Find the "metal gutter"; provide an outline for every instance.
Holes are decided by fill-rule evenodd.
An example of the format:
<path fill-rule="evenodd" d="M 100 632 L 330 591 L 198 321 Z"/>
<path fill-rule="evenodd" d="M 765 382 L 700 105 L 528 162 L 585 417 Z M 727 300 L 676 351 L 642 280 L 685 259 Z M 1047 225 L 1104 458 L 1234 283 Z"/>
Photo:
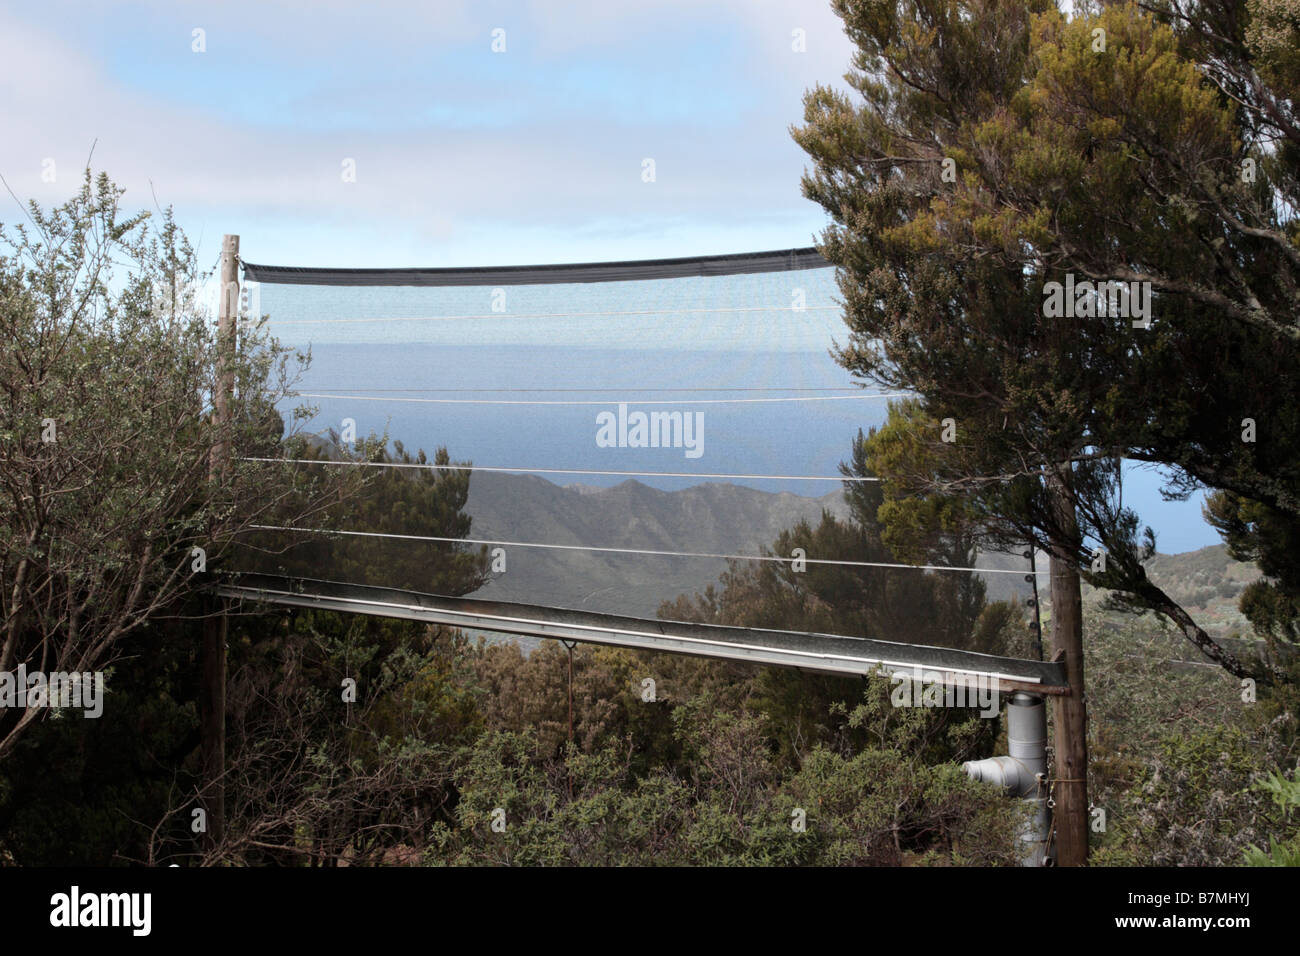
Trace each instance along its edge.
<path fill-rule="evenodd" d="M 915 645 L 842 635 L 781 631 L 637 618 L 572 609 L 436 595 L 399 589 L 248 573 L 216 588 L 218 594 L 235 600 L 354 613 L 518 635 L 599 644 L 777 666 L 844 676 L 865 676 L 874 673 L 967 688 L 980 680 L 1000 694 L 1020 690 L 1059 696 L 1069 692 L 1062 663 L 1033 661 L 923 645 Z"/>

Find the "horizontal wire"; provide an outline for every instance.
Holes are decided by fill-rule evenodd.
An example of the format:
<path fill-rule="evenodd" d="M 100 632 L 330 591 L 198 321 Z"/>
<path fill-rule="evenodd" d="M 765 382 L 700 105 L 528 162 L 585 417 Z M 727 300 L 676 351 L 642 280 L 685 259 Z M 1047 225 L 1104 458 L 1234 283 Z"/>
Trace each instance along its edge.
<path fill-rule="evenodd" d="M 799 309 L 789 306 L 763 306 L 758 307 L 704 308 L 688 308 L 579 312 L 529 313 L 499 312 L 484 314 L 437 316 L 349 317 L 313 319 L 272 319 L 272 325 L 297 324 L 323 324 L 401 322 L 410 321 L 444 321 L 496 319 L 580 318 L 591 317 L 691 314 L 732 314 L 774 312 L 798 312 L 839 311 L 839 306 L 806 307 Z"/>
<path fill-rule="evenodd" d="M 940 571 L 974 572 L 984 574 L 1048 574 L 1046 570 L 1032 572 L 1008 569 L 984 569 L 972 567 L 944 566 L 805 558 L 785 558 L 777 556 L 720 554 L 620 548 L 528 542 L 515 542 L 496 540 L 408 535 L 385 533 L 259 525 L 249 525 L 248 530 L 274 531 L 321 534 L 446 543 L 453 543 L 556 550 L 710 559 L 719 559 L 792 563 L 799 561 L 810 564 Z"/>
<path fill-rule="evenodd" d="M 370 392 L 424 392 L 553 393 L 581 393 L 621 391 L 629 387 L 625 385 L 602 387 L 408 387 L 366 388 Z M 741 392 L 764 391 L 819 392 L 861 391 L 858 386 L 814 387 L 771 386 L 767 387 L 638 387 L 637 392 Z M 318 392 L 346 392 L 352 389 L 317 387 Z"/>
<path fill-rule="evenodd" d="M 461 399 L 439 398 L 419 398 L 392 396 L 377 396 L 308 392 L 300 392 L 291 397 L 337 399 L 429 404 L 499 405 L 556 406 L 607 406 L 615 404 L 642 405 L 725 404 L 758 404 L 845 401 L 856 401 L 882 398 L 886 399 L 909 393 L 878 393 L 824 396 L 796 396 L 757 398 L 649 400 L 627 399 L 589 400 Z"/>
<path fill-rule="evenodd" d="M 519 474 L 565 474 L 603 476 L 749 479 L 868 482 L 878 482 L 883 479 L 871 477 L 696 473 L 654 472 L 512 467 L 465 465 L 444 465 L 429 463 L 376 462 L 318 459 L 295 459 L 252 457 L 242 457 L 235 460 L 251 462 L 365 467 L 426 469 L 453 471 L 476 471 Z"/>

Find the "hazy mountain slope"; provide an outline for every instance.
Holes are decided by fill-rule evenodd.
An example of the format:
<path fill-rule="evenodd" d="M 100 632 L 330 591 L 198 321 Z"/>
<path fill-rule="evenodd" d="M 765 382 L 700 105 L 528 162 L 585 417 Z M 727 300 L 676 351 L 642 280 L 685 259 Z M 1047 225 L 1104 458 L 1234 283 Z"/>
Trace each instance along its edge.
<path fill-rule="evenodd" d="M 472 478 L 467 512 L 474 518 L 472 537 L 509 541 L 720 554 L 756 554 L 802 518 L 815 525 L 825 510 L 843 519 L 848 510 L 839 488 L 817 497 L 765 492 L 734 484 L 710 483 L 667 492 L 630 480 L 608 489 L 583 485 L 560 486 L 539 477 L 478 473 Z M 702 591 L 726 569 L 725 559 L 669 557 L 507 547 L 507 571 L 478 593 L 483 597 L 584 608 L 653 617 L 661 601 Z M 1027 595 L 1029 587 L 1020 573 L 987 575 L 989 600 Z M 989 554 L 980 557 L 977 566 L 1022 571 L 1027 563 L 1018 555 Z"/>
<path fill-rule="evenodd" d="M 674 491 L 662 491 L 631 480 L 610 488 L 576 485 L 561 486 L 536 476 L 478 473 L 473 476 L 467 509 L 473 518 L 472 537 L 511 541 L 724 554 L 755 554 L 802 518 L 816 524 L 824 509 L 842 518 L 848 513 L 840 488 L 818 497 L 770 493 L 732 484 L 710 483 Z M 726 561 L 718 558 L 686 558 L 507 547 L 507 573 L 495 576 L 479 596 L 653 617 L 661 601 L 702 591 L 726 570 Z M 1250 629 L 1235 607 L 1240 590 L 1259 573 L 1253 566 L 1230 560 L 1222 545 L 1177 555 L 1157 555 L 1148 565 L 1150 577 L 1184 605 L 1207 631 L 1218 635 Z M 981 554 L 977 566 L 1017 572 L 986 575 L 989 600 L 1028 597 L 1027 562 L 1018 554 Z M 1085 586 L 1085 602 L 1098 605 L 1105 595 Z M 1050 614 L 1045 574 L 1038 579 L 1046 615 Z M 1046 556 L 1039 553 L 1038 569 L 1047 570 Z"/>
<path fill-rule="evenodd" d="M 473 517 L 473 537 L 512 541 L 719 554 L 755 554 L 801 518 L 816 524 L 824 508 L 842 517 L 847 511 L 839 488 L 817 498 L 784 493 L 773 494 L 731 484 L 704 484 L 676 491 L 662 491 L 631 480 L 609 489 L 578 485 L 559 486 L 538 477 L 477 473 L 472 478 L 467 512 Z M 479 594 L 485 597 L 588 608 L 608 612 L 653 616 L 661 601 L 703 589 L 726 569 L 726 560 L 714 558 L 683 558 L 507 547 L 507 573 L 495 577 Z"/>
<path fill-rule="evenodd" d="M 1238 597 L 1246 585 L 1260 577 L 1259 569 L 1251 564 L 1235 561 L 1228 556 L 1226 545 L 1216 545 L 1176 555 L 1157 554 L 1146 565 L 1149 578 L 1183 606 L 1197 623 L 1211 635 L 1224 635 L 1236 632 L 1248 637 L 1252 634 L 1250 625 L 1237 609 Z M 1101 603 L 1106 595 L 1084 585 L 1084 603 Z"/>

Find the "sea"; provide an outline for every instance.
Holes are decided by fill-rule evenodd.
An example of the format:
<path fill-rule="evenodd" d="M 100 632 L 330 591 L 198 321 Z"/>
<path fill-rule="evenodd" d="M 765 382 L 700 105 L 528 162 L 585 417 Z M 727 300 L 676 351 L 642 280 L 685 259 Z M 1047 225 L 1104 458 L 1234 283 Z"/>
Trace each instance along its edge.
<path fill-rule="evenodd" d="M 301 427 L 318 432 L 354 425 L 357 435 L 384 434 L 413 451 L 446 447 L 453 461 L 533 472 L 559 484 L 613 485 L 631 478 L 668 491 L 705 481 L 730 481 L 764 490 L 818 496 L 838 487 L 839 465 L 849 459 L 855 435 L 883 422 L 887 400 L 874 384 L 858 381 L 835 360 L 834 351 L 849 342 L 831 269 L 751 275 L 504 287 L 344 287 L 250 284 L 250 313 L 267 316 L 271 334 L 311 357 L 290 403 L 313 411 Z M 1201 494 L 1179 503 L 1162 500 L 1160 470 L 1134 466 L 1125 468 L 1125 502 L 1156 530 L 1159 550 L 1175 554 L 1220 542 L 1200 514 Z M 632 420 L 635 413 L 675 413 L 699 428 L 691 448 L 666 436 L 662 447 L 638 447 L 634 430 L 612 444 L 601 422 Z"/>

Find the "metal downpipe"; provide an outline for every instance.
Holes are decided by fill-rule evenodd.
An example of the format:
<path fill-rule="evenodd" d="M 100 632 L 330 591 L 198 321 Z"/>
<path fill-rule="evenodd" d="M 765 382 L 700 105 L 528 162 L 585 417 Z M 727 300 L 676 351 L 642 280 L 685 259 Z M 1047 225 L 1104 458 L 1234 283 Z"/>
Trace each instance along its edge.
<path fill-rule="evenodd" d="M 1028 801 L 1034 805 L 1033 816 L 1022 829 L 1020 838 L 1024 846 L 1022 866 L 1050 866 L 1051 813 L 1047 801 L 1047 736 L 1046 709 L 1042 698 L 1023 692 L 1017 692 L 1007 701 L 1008 735 L 1008 755 L 966 762 L 962 765 L 970 778 L 1002 787 L 1009 795 Z"/>

